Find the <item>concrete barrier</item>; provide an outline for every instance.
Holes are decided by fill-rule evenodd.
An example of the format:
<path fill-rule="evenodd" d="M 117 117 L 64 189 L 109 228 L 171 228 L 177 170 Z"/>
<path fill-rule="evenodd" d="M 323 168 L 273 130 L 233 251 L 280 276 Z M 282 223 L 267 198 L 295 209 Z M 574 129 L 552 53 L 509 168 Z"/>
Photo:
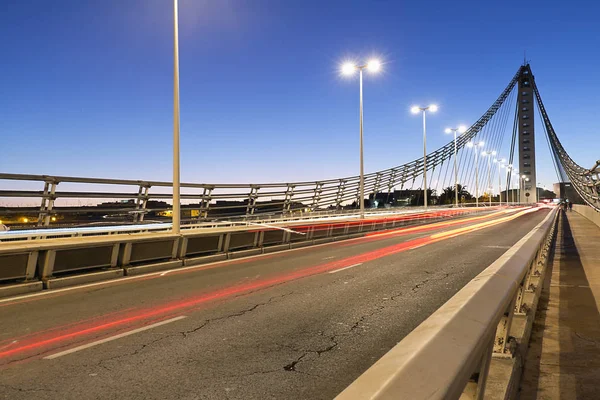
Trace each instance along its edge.
<path fill-rule="evenodd" d="M 591 207 L 587 205 L 582 205 L 574 204 L 573 206 L 573 210 L 577 212 L 595 224 L 600 227 L 600 212 L 597 211 Z"/>
<path fill-rule="evenodd" d="M 13 249 L 6 249 L 0 250 L 0 281 L 12 280 L 16 280 L 20 279 L 25 280 L 33 279 L 35 275 L 39 252 L 34 246 L 33 248 Z"/>
<path fill-rule="evenodd" d="M 555 230 L 557 213 L 555 208 L 541 223 L 422 323 L 335 398 L 339 400 L 368 399 L 373 400 L 394 399 L 431 400 L 496 398 L 501 399 L 514 398 L 521 372 L 522 361 L 529 337 L 530 328 L 521 329 L 518 336 L 511 327 L 515 315 L 526 315 L 528 325 L 532 324 L 535 317 L 535 309 L 541 288 L 541 282 Z M 493 387 L 496 393 L 485 393 L 491 364 L 504 364 L 505 380 L 495 381 Z"/>
<path fill-rule="evenodd" d="M 325 243 L 344 238 L 357 238 L 374 229 L 388 229 L 396 225 L 406 225 L 407 215 L 375 216 L 364 221 L 353 219 L 321 221 L 317 220 L 312 224 L 307 225 L 306 221 L 286 223 L 281 226 L 253 223 L 247 226 L 231 226 L 212 229 L 186 229 L 180 236 L 169 233 L 140 233 L 70 238 L 38 239 L 19 242 L 3 243 L 0 247 L 0 284 L 12 285 L 36 279 L 44 281 L 46 288 L 64 286 L 92 280 L 118 277 L 120 273 L 132 275 L 214 261 Z M 40 285 L 33 285 L 21 290 L 36 290 Z M 81 278 L 73 278 L 74 273 L 88 275 Z M 117 267 L 121 272 L 112 272 Z"/>
<path fill-rule="evenodd" d="M 167 234 L 156 234 L 151 236 L 141 237 L 136 237 L 135 239 L 126 241 L 120 248 L 119 257 L 119 266 L 124 267 L 133 264 L 139 264 L 143 262 L 153 262 L 177 258 L 177 252 L 181 235 Z"/>
<path fill-rule="evenodd" d="M 179 253 L 179 258 L 184 258 L 217 253 L 222 251 L 225 234 L 184 234 L 181 241 Z"/>

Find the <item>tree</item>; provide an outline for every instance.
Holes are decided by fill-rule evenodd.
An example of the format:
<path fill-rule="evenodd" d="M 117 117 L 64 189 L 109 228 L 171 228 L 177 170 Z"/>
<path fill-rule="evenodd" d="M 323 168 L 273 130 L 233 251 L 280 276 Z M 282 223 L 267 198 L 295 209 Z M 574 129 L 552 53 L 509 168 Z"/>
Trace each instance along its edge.
<path fill-rule="evenodd" d="M 421 189 L 418 194 L 418 195 L 412 197 L 411 200 L 411 205 L 414 206 L 423 206 L 424 204 L 424 199 L 423 192 Z M 428 205 L 435 204 L 435 202 L 438 199 L 436 194 L 436 190 L 429 188 L 431 189 L 427 189 L 427 191 Z"/>
<path fill-rule="evenodd" d="M 453 204 L 455 201 L 455 190 L 454 186 L 450 186 L 443 189 L 442 193 L 439 197 L 439 204 Z M 467 191 L 465 186 L 458 184 L 458 192 L 459 202 L 461 202 L 464 196 L 464 200 L 469 200 L 474 197 Z"/>

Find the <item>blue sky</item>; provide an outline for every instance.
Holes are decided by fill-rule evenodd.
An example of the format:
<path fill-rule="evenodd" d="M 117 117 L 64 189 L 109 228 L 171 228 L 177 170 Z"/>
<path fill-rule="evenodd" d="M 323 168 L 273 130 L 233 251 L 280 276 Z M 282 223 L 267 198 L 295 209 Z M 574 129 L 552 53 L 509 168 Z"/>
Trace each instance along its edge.
<path fill-rule="evenodd" d="M 595 119 L 600 102 L 596 95 L 600 41 L 599 6 L 595 3 L 573 1 L 562 7 L 549 7 L 547 2 L 411 1 L 180 0 L 180 41 L 182 180 L 197 182 L 248 182 L 310 180 L 356 175 L 358 160 L 358 81 L 339 78 L 337 67 L 344 58 L 379 56 L 385 61 L 384 74 L 365 77 L 365 160 L 368 173 L 417 159 L 422 149 L 421 120 L 408 112 L 411 104 L 437 102 L 441 111 L 428 120 L 428 148 L 433 150 L 450 140 L 443 133 L 445 126 L 474 122 L 494 101 L 522 62 L 525 49 L 552 122 L 570 155 L 583 166 L 590 166 L 600 157 Z M 0 71 L 0 126 L 3 154 L 0 169 L 4 172 L 164 180 L 171 179 L 172 135 L 172 8 L 170 0 L 41 1 L 4 0 L 0 17 L 2 67 Z M 538 135 L 538 181 L 548 185 L 556 180 L 544 139 Z"/>

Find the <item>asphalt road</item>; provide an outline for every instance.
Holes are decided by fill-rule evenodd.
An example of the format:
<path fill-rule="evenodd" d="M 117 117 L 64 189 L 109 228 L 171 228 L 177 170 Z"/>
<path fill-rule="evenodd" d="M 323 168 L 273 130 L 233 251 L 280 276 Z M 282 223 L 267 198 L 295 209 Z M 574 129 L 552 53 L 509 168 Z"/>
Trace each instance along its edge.
<path fill-rule="evenodd" d="M 548 210 L 539 210 L 496 225 L 447 237 L 431 237 L 436 234 L 500 218 L 500 215 L 426 231 L 399 232 L 179 270 L 14 299 L 0 303 L 0 399 L 331 399 L 454 294 L 542 220 Z"/>

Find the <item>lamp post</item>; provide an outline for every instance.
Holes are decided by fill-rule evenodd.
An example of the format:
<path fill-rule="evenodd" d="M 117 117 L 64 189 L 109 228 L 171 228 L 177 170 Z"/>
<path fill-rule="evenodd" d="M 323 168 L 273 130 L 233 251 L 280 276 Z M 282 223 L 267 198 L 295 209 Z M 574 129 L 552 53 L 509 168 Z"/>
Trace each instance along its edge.
<path fill-rule="evenodd" d="M 427 179 L 426 172 L 427 168 L 426 159 L 426 111 L 435 112 L 439 109 L 436 104 L 432 104 L 426 107 L 413 106 L 411 109 L 412 114 L 417 114 L 422 111 L 423 125 L 423 172 L 424 208 L 427 209 Z"/>
<path fill-rule="evenodd" d="M 524 189 L 524 181 L 526 177 L 525 175 L 518 175 L 519 183 L 519 191 L 520 191 L 518 195 L 518 202 L 521 203 L 520 193 L 521 195 Z"/>
<path fill-rule="evenodd" d="M 457 154 L 457 131 L 461 134 L 465 132 L 468 129 L 463 125 L 456 128 L 447 128 L 445 131 L 446 134 L 453 133 L 454 137 L 454 163 L 455 185 L 455 207 L 458 207 L 458 177 Z"/>
<path fill-rule="evenodd" d="M 173 0 L 174 20 L 174 106 L 173 139 L 173 194 L 172 198 L 173 204 L 172 227 L 172 231 L 175 235 L 180 233 L 180 127 L 179 92 L 179 57 L 178 34 L 178 0 Z"/>
<path fill-rule="evenodd" d="M 498 165 L 498 177 L 499 187 L 499 204 L 501 207 L 501 172 L 502 168 L 506 165 L 502 164 L 506 161 L 503 157 L 503 159 L 494 159 L 494 163 L 497 163 Z M 506 201 L 508 204 L 508 200 L 506 197 Z"/>
<path fill-rule="evenodd" d="M 487 156 L 488 162 L 488 186 L 489 194 L 488 192 L 489 198 L 489 205 L 491 208 L 491 190 L 492 186 L 491 181 L 491 157 L 492 155 L 496 155 L 496 151 L 485 151 L 481 153 L 483 156 Z"/>
<path fill-rule="evenodd" d="M 472 148 L 474 148 L 475 152 L 475 157 L 476 177 L 476 207 L 478 207 L 478 192 L 479 188 L 478 159 L 479 147 L 482 147 L 484 144 L 483 140 L 478 142 L 469 142 L 467 143 L 467 147 Z"/>
<path fill-rule="evenodd" d="M 517 185 L 517 197 L 515 203 L 515 204 L 519 204 L 519 200 L 522 199 L 518 196 L 521 196 L 521 175 L 519 175 L 519 170 L 517 169 L 513 169 L 514 175 L 513 173 L 513 177 L 515 180 L 515 185 Z"/>
<path fill-rule="evenodd" d="M 359 111 L 360 117 L 359 116 L 360 133 L 359 135 L 360 159 L 359 194 L 360 198 L 360 218 L 364 220 L 364 167 L 363 144 L 363 70 L 366 69 L 374 73 L 380 70 L 381 63 L 377 60 L 370 60 L 367 64 L 361 65 L 357 65 L 351 62 L 346 63 L 342 65 L 342 74 L 348 76 L 353 75 L 355 71 L 359 70 L 359 94 L 360 100 Z"/>

